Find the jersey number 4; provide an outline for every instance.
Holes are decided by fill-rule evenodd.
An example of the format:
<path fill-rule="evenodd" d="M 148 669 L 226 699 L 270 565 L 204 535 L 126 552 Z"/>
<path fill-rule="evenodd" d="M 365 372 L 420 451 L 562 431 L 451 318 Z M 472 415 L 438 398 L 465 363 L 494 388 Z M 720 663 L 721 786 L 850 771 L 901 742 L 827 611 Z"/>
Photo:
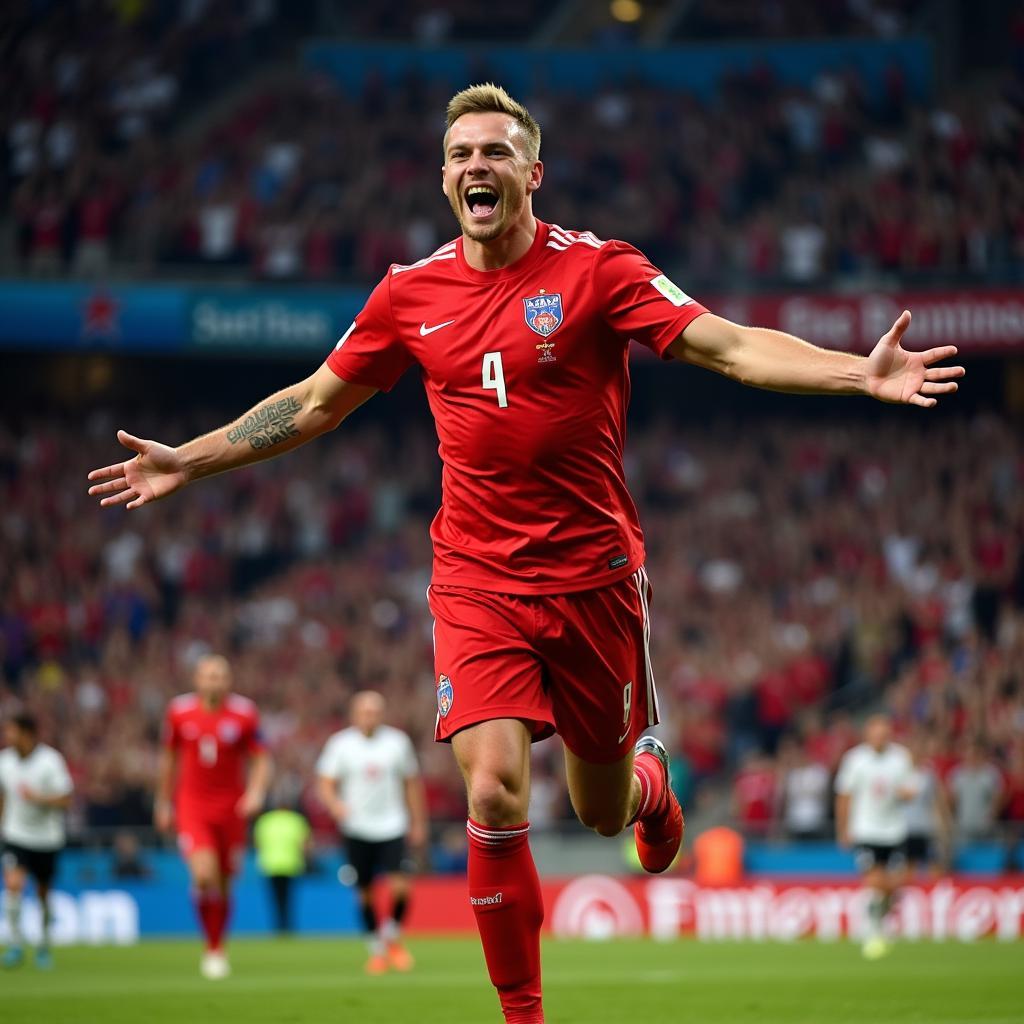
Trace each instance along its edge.
<path fill-rule="evenodd" d="M 508 404 L 501 352 L 489 352 L 484 354 L 482 366 L 482 387 L 486 390 L 495 390 L 499 408 L 507 408 Z"/>

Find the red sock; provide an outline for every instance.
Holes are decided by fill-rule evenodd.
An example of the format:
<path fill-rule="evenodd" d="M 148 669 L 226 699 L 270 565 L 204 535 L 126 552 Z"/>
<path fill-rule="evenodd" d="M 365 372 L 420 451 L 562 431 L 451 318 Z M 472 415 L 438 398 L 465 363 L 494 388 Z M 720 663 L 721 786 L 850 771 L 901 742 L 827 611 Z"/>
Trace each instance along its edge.
<path fill-rule="evenodd" d="M 210 939 L 212 948 L 217 950 L 221 949 L 226 928 L 230 916 L 231 906 L 228 897 L 219 897 L 214 899 L 211 915 Z"/>
<path fill-rule="evenodd" d="M 659 813 L 664 809 L 667 793 L 664 770 L 660 761 L 653 753 L 643 752 L 636 756 L 633 769 L 634 775 L 639 781 L 641 793 L 637 811 L 630 824 Z"/>
<path fill-rule="evenodd" d="M 197 911 L 206 940 L 208 950 L 220 950 L 230 909 L 229 901 L 220 895 L 201 894 L 197 897 L 196 904 Z"/>
<path fill-rule="evenodd" d="M 493 828 L 480 825 L 470 819 L 467 823 L 469 845 L 468 868 L 469 895 L 476 918 L 491 981 L 497 990 L 507 1024 L 543 1024 L 540 953 L 540 933 L 543 920 L 543 903 L 539 880 L 528 842 L 529 823 L 505 828 Z"/>
<path fill-rule="evenodd" d="M 212 948 L 210 939 L 211 923 L 211 899 L 205 892 L 199 892 L 194 895 L 194 904 L 196 911 L 206 943 L 207 948 Z"/>

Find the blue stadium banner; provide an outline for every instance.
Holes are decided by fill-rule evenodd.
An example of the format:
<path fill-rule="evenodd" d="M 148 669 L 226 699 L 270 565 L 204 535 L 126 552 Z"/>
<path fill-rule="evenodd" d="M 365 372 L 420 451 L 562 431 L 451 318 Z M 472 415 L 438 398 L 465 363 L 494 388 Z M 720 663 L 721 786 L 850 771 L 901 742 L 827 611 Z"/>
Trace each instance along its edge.
<path fill-rule="evenodd" d="M 366 288 L 278 287 L 258 283 L 204 288 L 179 285 L 96 285 L 0 281 L 0 350 L 21 350 L 198 353 L 323 358 L 347 329 L 366 300 Z M 909 338 L 915 348 L 954 344 L 969 356 L 1017 354 L 1024 351 L 1024 293 L 1018 288 L 963 288 L 925 291 L 865 291 L 855 294 L 821 294 L 781 291 L 750 295 L 702 294 L 699 300 L 731 320 L 784 330 L 829 348 L 867 352 L 904 307 L 913 310 L 914 321 Z M 649 350 L 639 349 L 637 356 L 651 359 Z"/>
<path fill-rule="evenodd" d="M 187 295 L 182 288 L 157 285 L 101 285 L 6 281 L 0 283 L 0 345 L 10 349 L 94 350 L 122 351 L 129 350 L 164 351 L 181 348 L 185 337 Z"/>
<path fill-rule="evenodd" d="M 136 352 L 208 352 L 212 354 L 325 355 L 349 325 L 365 299 L 367 290 L 358 288 L 281 289 L 263 285 L 246 285 L 196 288 L 178 284 L 84 284 L 0 281 L 0 348 L 11 350 L 34 350 Z"/>
<path fill-rule="evenodd" d="M 475 81 L 493 79 L 529 101 L 539 82 L 550 90 L 568 90 L 584 96 L 597 91 L 610 81 L 633 79 L 710 98 L 726 76 L 768 67 L 782 83 L 810 87 L 824 71 L 856 69 L 870 97 L 883 95 L 887 74 L 894 65 L 900 67 L 912 96 L 925 98 L 932 89 L 932 44 L 921 36 L 890 39 L 854 38 L 789 41 L 755 40 L 657 48 L 631 47 L 590 49 L 457 46 L 430 47 L 314 40 L 304 47 L 304 61 L 308 69 L 331 76 L 348 92 L 357 93 L 374 77 L 393 84 L 413 75 L 447 83 L 454 91 Z"/>
<path fill-rule="evenodd" d="M 191 295 L 189 304 L 188 337 L 190 346 L 195 349 L 244 352 L 261 351 L 320 353 L 325 356 L 351 323 L 366 297 L 366 293 L 357 289 L 322 290 L 272 290 L 249 288 L 206 290 Z"/>

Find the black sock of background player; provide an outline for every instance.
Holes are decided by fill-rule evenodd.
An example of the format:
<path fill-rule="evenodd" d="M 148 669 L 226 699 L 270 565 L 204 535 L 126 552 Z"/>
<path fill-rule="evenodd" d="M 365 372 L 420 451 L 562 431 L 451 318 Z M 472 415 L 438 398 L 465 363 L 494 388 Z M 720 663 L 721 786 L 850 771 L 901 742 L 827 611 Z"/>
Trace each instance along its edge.
<path fill-rule="evenodd" d="M 408 895 L 402 895 L 396 897 L 393 902 L 391 917 L 397 924 L 401 924 L 407 911 L 408 905 Z"/>
<path fill-rule="evenodd" d="M 375 935 L 378 927 L 377 913 L 371 898 L 364 902 L 361 907 L 365 931 L 369 935 Z"/>

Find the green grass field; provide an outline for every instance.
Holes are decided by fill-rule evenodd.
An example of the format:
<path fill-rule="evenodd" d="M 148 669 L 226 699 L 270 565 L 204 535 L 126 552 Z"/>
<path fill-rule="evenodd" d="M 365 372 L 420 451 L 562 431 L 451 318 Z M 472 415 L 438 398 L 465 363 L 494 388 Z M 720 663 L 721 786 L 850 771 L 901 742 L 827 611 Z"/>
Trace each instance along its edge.
<path fill-rule="evenodd" d="M 550 941 L 545 946 L 547 1020 L 552 1024 L 615 1022 L 721 1024 L 897 1024 L 1019 1024 L 1024 1018 L 1024 949 L 1011 943 L 899 945 L 887 959 L 868 964 L 850 944 L 656 943 L 647 941 L 596 943 Z M 233 977 L 223 982 L 205 982 L 197 974 L 198 946 L 182 942 L 148 942 L 133 948 L 75 948 L 58 950 L 56 971 L 42 974 L 29 965 L 0 975 L 0 1019 L 6 1024 L 228 1024 L 334 1022 L 341 1024 L 497 1024 L 501 1021 L 476 940 L 420 940 L 409 945 L 419 961 L 412 975 L 369 978 L 362 973 L 363 949 L 358 943 L 326 940 L 238 941 L 232 945 Z"/>

